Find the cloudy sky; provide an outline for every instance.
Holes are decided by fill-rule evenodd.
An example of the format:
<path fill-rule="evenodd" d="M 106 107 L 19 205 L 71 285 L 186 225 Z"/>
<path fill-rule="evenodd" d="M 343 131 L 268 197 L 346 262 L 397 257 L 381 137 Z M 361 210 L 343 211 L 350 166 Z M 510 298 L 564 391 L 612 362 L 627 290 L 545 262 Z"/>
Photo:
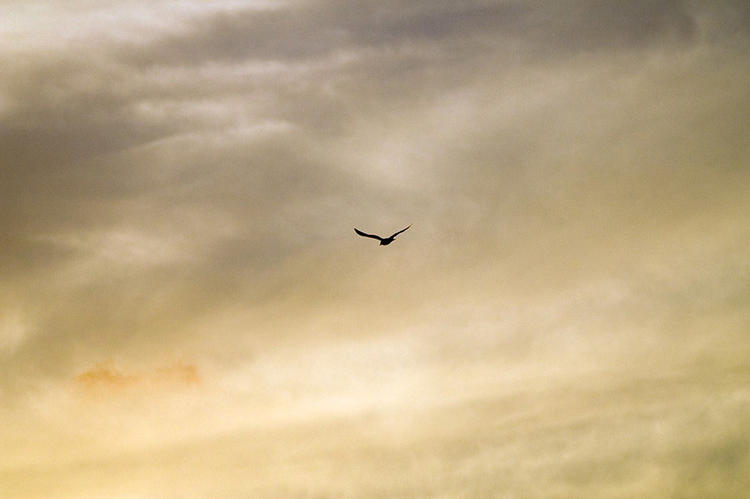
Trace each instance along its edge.
<path fill-rule="evenodd" d="M 122 497 L 736 497 L 750 487 L 750 9 L 744 1 L 330 0 L 96 1 L 1 0 L 0 13 L 0 497 Z M 355 235 L 352 227 L 386 235 L 411 223 L 413 227 L 387 248 Z"/>

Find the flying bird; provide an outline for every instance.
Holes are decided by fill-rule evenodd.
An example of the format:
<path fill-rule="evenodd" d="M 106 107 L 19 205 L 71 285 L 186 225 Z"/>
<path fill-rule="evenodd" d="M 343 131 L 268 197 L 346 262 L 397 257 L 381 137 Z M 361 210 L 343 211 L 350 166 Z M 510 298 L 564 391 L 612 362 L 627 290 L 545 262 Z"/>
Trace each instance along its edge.
<path fill-rule="evenodd" d="M 403 229 L 386 238 L 383 238 L 377 235 L 369 234 L 361 231 L 356 228 L 353 230 L 359 235 L 365 237 L 376 239 L 380 241 L 380 245 L 388 245 L 393 242 L 397 235 L 405 231 L 410 228 L 411 224 Z"/>

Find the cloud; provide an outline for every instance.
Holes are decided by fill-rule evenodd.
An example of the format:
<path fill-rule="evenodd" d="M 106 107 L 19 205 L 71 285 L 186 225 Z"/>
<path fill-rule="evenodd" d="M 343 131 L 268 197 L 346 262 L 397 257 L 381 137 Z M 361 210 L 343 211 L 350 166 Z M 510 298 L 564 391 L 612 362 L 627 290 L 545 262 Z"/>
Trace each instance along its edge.
<path fill-rule="evenodd" d="M 695 24 L 686 2 L 677 0 L 658 2 L 599 2 L 593 5 L 578 1 L 559 2 L 552 7 L 533 2 L 495 2 L 475 1 L 456 6 L 431 2 L 412 2 L 407 6 L 397 2 L 329 2 L 291 3 L 274 10 L 222 11 L 200 15 L 185 26 L 181 33 L 171 34 L 151 44 L 133 47 L 130 59 L 139 64 L 157 65 L 192 64 L 220 60 L 306 60 L 323 57 L 339 51 L 389 50 L 410 44 L 445 45 L 449 48 L 480 47 L 503 42 L 517 46 L 530 46 L 543 57 L 561 54 L 638 47 L 668 40 L 689 40 L 695 31 Z M 280 32 L 294 36 L 279 36 Z"/>
<path fill-rule="evenodd" d="M 180 389 L 201 384 L 201 378 L 196 364 L 178 363 L 145 371 L 124 372 L 116 368 L 110 363 L 101 363 L 73 377 L 73 386 L 84 393 L 92 395 L 107 395 L 144 390 L 155 390 Z"/>
<path fill-rule="evenodd" d="M 405 8 L 400 4 L 289 3 L 274 9 L 201 8 L 182 11 L 170 29 L 153 29 L 142 43 L 113 37 L 87 47 L 71 42 L 65 50 L 33 51 L 25 61 L 12 60 L 3 84 L 6 124 L 0 141 L 6 154 L 2 191 L 3 271 L 19 290 L 39 289 L 67 312 L 43 306 L 31 296 L 16 298 L 40 314 L 39 329 L 91 339 L 93 330 L 111 340 L 135 329 L 129 340 L 144 340 L 173 312 L 175 323 L 189 323 L 204 311 L 273 294 L 252 282 L 277 283 L 280 303 L 299 285 L 287 270 L 302 260 L 324 266 L 320 259 L 299 257 L 309 246 L 339 245 L 353 220 L 382 230 L 416 215 L 423 245 L 445 253 L 423 253 L 430 264 L 474 259 L 490 276 L 512 272 L 495 260 L 491 249 L 499 246 L 510 261 L 524 262 L 515 282 L 539 284 L 564 267 L 571 276 L 585 267 L 613 272 L 617 256 L 629 251 L 649 257 L 659 234 L 701 212 L 735 221 L 742 170 L 743 67 L 728 50 L 723 60 L 713 57 L 724 46 L 700 37 L 707 24 L 720 33 L 721 10 L 699 9 L 685 2 L 628 3 L 473 3 L 457 6 L 418 2 Z M 310 289 L 346 289 L 363 262 L 340 260 L 336 280 L 321 271 Z M 77 323 L 93 311 L 86 303 L 97 303 L 90 328 Z M 541 259 L 547 243 L 557 246 L 556 256 Z M 46 349 L 46 333 L 30 349 Z M 96 350 L 108 342 L 83 342 Z M 463 243 L 470 233 L 482 244 Z"/>

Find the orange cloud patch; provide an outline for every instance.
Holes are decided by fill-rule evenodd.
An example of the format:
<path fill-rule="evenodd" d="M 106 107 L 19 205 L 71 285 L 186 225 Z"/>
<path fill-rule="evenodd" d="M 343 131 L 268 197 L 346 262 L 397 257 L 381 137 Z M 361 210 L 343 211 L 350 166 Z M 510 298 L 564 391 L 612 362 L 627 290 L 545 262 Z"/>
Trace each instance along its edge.
<path fill-rule="evenodd" d="M 75 387 L 81 390 L 94 393 L 115 392 L 148 388 L 162 389 L 181 388 L 201 384 L 201 377 L 197 368 L 194 364 L 178 363 L 146 371 L 124 372 L 116 368 L 109 363 L 101 363 L 75 376 L 72 381 Z"/>

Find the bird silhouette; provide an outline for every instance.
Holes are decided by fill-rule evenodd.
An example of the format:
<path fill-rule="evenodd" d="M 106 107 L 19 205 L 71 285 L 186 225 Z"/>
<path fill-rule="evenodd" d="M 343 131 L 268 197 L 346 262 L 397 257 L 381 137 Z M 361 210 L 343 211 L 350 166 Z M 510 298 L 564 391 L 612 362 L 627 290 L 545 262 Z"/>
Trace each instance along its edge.
<path fill-rule="evenodd" d="M 381 245 L 385 246 L 390 244 L 393 242 L 397 235 L 405 231 L 410 228 L 411 224 L 403 229 L 386 238 L 383 238 L 377 235 L 369 234 L 361 231 L 355 227 L 354 230 L 358 235 L 379 240 Z"/>

